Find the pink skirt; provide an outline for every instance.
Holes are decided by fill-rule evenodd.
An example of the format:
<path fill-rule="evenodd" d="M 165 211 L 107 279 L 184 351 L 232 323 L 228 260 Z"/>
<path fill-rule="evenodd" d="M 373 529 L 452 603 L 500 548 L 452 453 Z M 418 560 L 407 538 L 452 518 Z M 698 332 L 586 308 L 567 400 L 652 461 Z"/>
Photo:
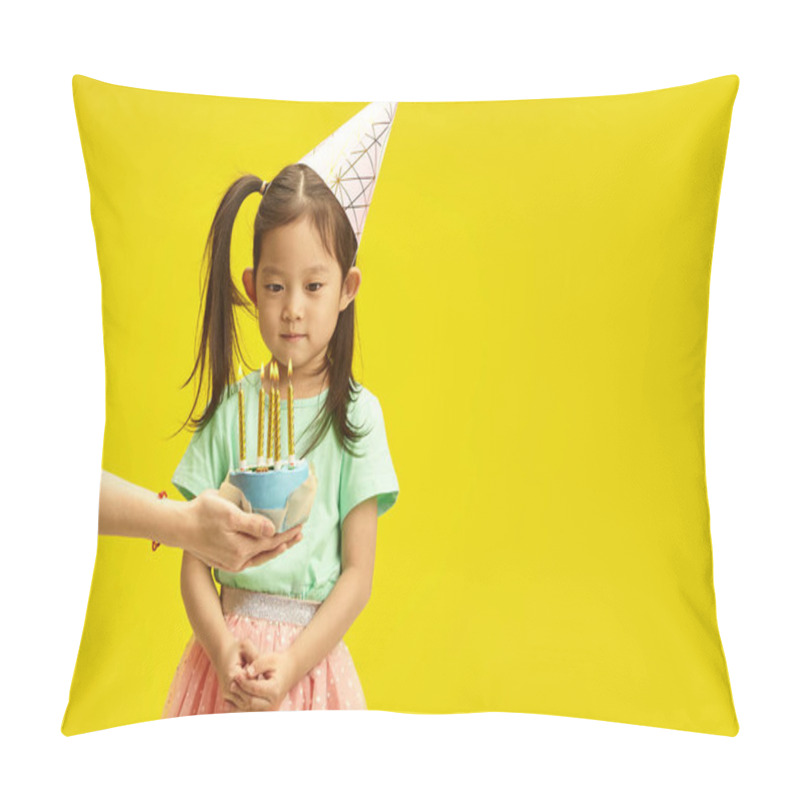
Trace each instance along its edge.
<path fill-rule="evenodd" d="M 304 629 L 321 603 L 222 586 L 221 598 L 223 615 L 229 629 L 238 640 L 249 639 L 262 653 L 287 650 Z M 340 640 L 330 653 L 292 687 L 277 710 L 363 710 L 367 708 L 365 698 L 353 661 L 344 641 Z M 192 636 L 177 667 L 164 707 L 162 718 L 226 712 L 217 674 L 201 644 Z"/>

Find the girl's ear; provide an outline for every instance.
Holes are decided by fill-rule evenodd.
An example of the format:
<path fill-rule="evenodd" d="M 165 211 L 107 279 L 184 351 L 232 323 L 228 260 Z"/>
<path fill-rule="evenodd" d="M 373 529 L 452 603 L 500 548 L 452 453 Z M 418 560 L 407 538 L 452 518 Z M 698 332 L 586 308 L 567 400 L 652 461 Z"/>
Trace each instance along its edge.
<path fill-rule="evenodd" d="M 257 302 L 254 279 L 254 271 L 251 267 L 243 271 L 242 278 L 245 290 L 248 296 L 255 306 Z"/>
<path fill-rule="evenodd" d="M 362 279 L 362 274 L 359 269 L 355 267 L 351 267 L 343 283 L 340 298 L 340 312 L 345 310 L 357 295 Z"/>

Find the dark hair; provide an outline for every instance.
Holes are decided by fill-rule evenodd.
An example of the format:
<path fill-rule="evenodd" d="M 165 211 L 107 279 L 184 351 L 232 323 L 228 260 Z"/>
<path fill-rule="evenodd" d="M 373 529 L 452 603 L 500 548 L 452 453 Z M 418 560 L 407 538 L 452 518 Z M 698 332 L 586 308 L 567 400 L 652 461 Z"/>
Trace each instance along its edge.
<path fill-rule="evenodd" d="M 208 265 L 202 292 L 205 297 L 201 338 L 194 366 L 182 389 L 199 373 L 197 391 L 191 411 L 180 429 L 200 430 L 207 424 L 224 398 L 234 392 L 234 354 L 241 364 L 243 359 L 233 306 L 244 306 L 253 317 L 257 314 L 234 284 L 231 276 L 230 255 L 233 225 L 242 203 L 250 194 L 261 190 L 263 181 L 254 175 L 244 175 L 233 182 L 224 195 L 216 211 L 206 242 L 203 259 Z M 263 235 L 269 231 L 306 217 L 316 229 L 327 252 L 335 258 L 340 266 L 343 280 L 355 262 L 358 243 L 346 213 L 329 187 L 314 170 L 303 164 L 293 164 L 282 169 L 268 185 L 254 220 L 253 269 L 257 273 Z M 339 315 L 334 333 L 328 345 L 326 361 L 318 374 L 328 373 L 329 389 L 324 406 L 315 418 L 316 428 L 311 442 L 301 457 L 305 457 L 323 438 L 332 423 L 340 446 L 352 454 L 351 444 L 366 434 L 349 425 L 346 409 L 357 388 L 352 373 L 355 326 L 355 299 Z M 201 398 L 205 377 L 208 385 L 209 402 L 201 416 L 193 417 Z"/>

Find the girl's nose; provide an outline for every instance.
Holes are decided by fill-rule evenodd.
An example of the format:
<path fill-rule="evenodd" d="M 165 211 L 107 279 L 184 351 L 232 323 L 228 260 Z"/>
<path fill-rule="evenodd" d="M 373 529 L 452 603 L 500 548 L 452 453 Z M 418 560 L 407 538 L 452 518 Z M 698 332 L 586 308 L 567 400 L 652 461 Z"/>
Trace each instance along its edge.
<path fill-rule="evenodd" d="M 285 296 L 286 300 L 284 307 L 283 314 L 285 318 L 290 319 L 299 318 L 301 315 L 301 300 L 295 292 L 287 292 Z"/>

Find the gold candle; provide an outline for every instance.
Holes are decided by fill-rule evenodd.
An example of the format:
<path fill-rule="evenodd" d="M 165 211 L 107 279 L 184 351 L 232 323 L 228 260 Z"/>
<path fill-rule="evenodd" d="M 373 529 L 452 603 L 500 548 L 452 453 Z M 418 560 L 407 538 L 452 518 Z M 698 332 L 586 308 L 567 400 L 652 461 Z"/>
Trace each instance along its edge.
<path fill-rule="evenodd" d="M 275 366 L 276 387 L 275 390 L 275 459 L 276 468 L 280 461 L 281 455 L 281 451 L 280 446 L 281 442 L 280 427 L 280 414 L 281 410 L 280 405 L 280 378 L 279 367 L 276 361 Z"/>
<path fill-rule="evenodd" d="M 269 397 L 268 420 L 267 445 L 267 465 L 271 466 L 273 459 L 274 418 L 274 363 L 270 360 L 269 369 Z"/>
<path fill-rule="evenodd" d="M 240 469 L 245 469 L 246 465 L 245 421 L 244 416 L 245 405 L 244 396 L 244 389 L 242 384 L 243 372 L 240 364 L 238 372 L 239 384 L 238 400 L 239 408 L 239 449 Z"/>
<path fill-rule="evenodd" d="M 265 466 L 264 449 L 264 412 L 265 394 L 263 386 L 264 376 L 264 366 L 262 361 L 260 371 L 261 381 L 259 391 L 258 420 L 258 438 L 257 461 L 258 466 Z"/>
<path fill-rule="evenodd" d="M 288 438 L 289 460 L 290 465 L 294 465 L 295 461 L 294 426 L 293 401 L 292 371 L 292 359 L 290 358 L 288 364 Z"/>

